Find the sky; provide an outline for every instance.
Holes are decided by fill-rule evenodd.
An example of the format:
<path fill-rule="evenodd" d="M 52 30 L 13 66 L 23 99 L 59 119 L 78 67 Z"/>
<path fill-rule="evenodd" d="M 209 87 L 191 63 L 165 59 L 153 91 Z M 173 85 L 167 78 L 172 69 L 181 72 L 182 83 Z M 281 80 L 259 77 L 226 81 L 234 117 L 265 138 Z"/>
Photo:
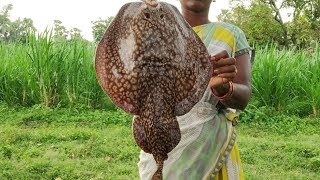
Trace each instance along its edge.
<path fill-rule="evenodd" d="M 31 18 L 37 30 L 41 32 L 47 27 L 51 28 L 54 20 L 58 20 L 62 21 L 63 25 L 69 30 L 73 28 L 77 28 L 81 30 L 81 33 L 86 39 L 91 40 L 93 39 L 91 30 L 92 26 L 92 21 L 96 21 L 100 18 L 105 19 L 110 16 L 115 16 L 120 8 L 127 2 L 139 1 L 137 0 L 0 0 L 0 9 L 2 9 L 4 5 L 10 4 L 14 5 L 10 15 L 10 20 L 15 20 L 20 17 L 21 18 Z M 222 9 L 227 9 L 229 6 L 229 1 L 225 0 L 217 0 L 217 2 L 213 2 L 209 16 L 211 21 L 215 21 L 218 14 L 219 15 Z M 161 0 L 170 3 L 176 6 L 180 11 L 180 5 L 178 0 Z"/>

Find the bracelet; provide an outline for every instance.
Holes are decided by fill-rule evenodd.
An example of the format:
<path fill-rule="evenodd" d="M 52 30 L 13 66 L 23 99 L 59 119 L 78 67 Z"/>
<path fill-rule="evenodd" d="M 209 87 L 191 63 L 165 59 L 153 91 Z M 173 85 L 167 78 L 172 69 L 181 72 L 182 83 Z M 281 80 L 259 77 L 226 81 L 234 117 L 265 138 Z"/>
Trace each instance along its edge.
<path fill-rule="evenodd" d="M 227 93 L 222 96 L 219 96 L 214 93 L 216 91 L 212 89 L 212 91 L 213 95 L 219 99 L 219 100 L 224 101 L 228 100 L 233 96 L 234 90 L 234 85 L 232 81 L 229 81 L 229 89 Z"/>

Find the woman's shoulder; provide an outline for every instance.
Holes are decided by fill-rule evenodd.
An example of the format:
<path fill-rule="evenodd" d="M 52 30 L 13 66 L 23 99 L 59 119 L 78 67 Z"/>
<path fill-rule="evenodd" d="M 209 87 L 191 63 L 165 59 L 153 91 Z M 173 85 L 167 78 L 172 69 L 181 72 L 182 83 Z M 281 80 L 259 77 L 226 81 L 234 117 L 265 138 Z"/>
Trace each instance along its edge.
<path fill-rule="evenodd" d="M 240 55 L 249 51 L 252 50 L 252 49 L 248 43 L 245 33 L 237 26 L 233 24 L 224 22 L 214 22 L 215 30 L 219 35 L 218 38 L 220 39 L 224 39 L 222 38 L 227 37 L 225 40 L 229 46 L 233 48 L 234 47 L 233 51 L 236 53 L 236 56 Z M 231 36 L 231 41 L 230 39 Z"/>
<path fill-rule="evenodd" d="M 242 29 L 235 25 L 230 23 L 224 22 L 213 22 L 213 24 L 217 27 L 219 27 L 230 31 L 235 34 L 243 33 Z"/>

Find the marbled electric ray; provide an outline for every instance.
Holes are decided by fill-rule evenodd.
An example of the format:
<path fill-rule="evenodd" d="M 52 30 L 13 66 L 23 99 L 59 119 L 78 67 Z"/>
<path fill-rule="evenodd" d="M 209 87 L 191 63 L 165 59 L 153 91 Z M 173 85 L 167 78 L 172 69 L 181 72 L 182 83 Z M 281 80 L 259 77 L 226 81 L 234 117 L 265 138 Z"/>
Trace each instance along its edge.
<path fill-rule="evenodd" d="M 158 166 L 158 171 L 154 174 L 153 179 L 162 179 L 162 174 L 163 162 L 168 158 L 167 154 L 179 143 L 181 136 L 179 126 L 176 117 L 187 113 L 201 98 L 207 87 L 211 74 L 212 69 L 208 53 L 204 45 L 175 7 L 167 3 L 150 0 L 146 0 L 143 2 L 135 2 L 126 4 L 122 7 L 105 33 L 97 48 L 95 62 L 95 67 L 98 80 L 103 89 L 116 105 L 131 114 L 135 115 L 133 123 L 133 133 L 136 141 L 140 148 L 146 152 L 152 154 Z"/>

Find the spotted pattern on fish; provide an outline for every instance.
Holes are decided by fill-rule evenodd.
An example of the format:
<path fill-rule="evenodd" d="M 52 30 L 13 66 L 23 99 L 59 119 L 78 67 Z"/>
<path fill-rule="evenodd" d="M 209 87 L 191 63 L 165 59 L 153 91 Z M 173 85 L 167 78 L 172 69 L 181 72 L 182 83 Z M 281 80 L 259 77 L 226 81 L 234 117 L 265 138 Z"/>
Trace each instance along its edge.
<path fill-rule="evenodd" d="M 158 171 L 154 174 L 153 179 L 162 179 L 162 174 L 163 162 L 168 158 L 167 154 L 175 148 L 179 142 L 181 137 L 179 126 L 176 117 L 187 113 L 201 98 L 208 85 L 212 69 L 208 52 L 198 36 L 193 31 L 176 8 L 170 4 L 153 0 L 144 0 L 144 2 L 136 2 L 125 4 L 120 10 L 107 30 L 97 47 L 95 61 L 95 67 L 98 81 L 106 93 L 116 105 L 131 114 L 135 115 L 132 125 L 134 138 L 141 149 L 146 152 L 152 154 L 158 166 Z"/>

